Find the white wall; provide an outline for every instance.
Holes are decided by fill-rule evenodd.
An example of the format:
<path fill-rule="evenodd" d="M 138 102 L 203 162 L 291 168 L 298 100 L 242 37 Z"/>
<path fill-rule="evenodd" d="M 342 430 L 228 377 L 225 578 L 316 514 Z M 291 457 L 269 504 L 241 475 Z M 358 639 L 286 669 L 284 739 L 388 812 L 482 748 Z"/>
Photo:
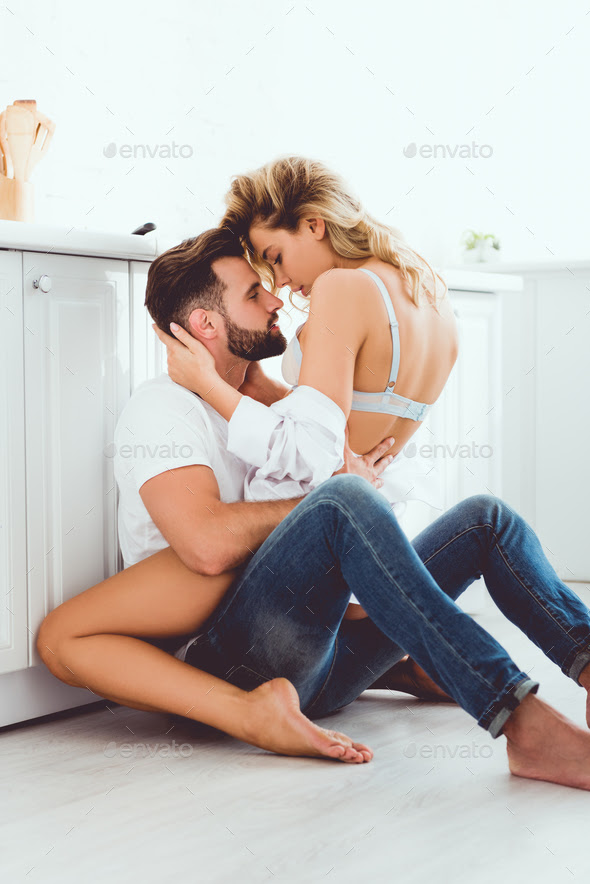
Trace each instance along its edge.
<path fill-rule="evenodd" d="M 395 4 L 381 0 L 360 4 L 346 0 L 223 2 L 138 0 L 95 4 L 25 0 L 1 8 L 0 107 L 18 98 L 33 98 L 58 126 L 49 154 L 35 172 L 37 221 L 61 226 L 129 231 L 143 221 L 154 220 L 165 238 L 181 239 L 217 222 L 230 177 L 287 151 L 316 156 L 344 173 L 371 211 L 404 230 L 411 243 L 439 266 L 455 262 L 460 234 L 469 225 L 500 236 L 504 260 L 587 257 L 588 155 L 589 126 L 585 103 L 590 82 L 588 54 L 590 19 L 583 4 L 501 0 L 493 4 L 472 4 L 453 0 Z M 491 158 L 406 158 L 402 150 L 408 143 L 458 145 L 473 142 L 493 148 Z M 106 145 L 174 143 L 192 151 L 190 159 L 108 158 L 102 153 Z"/>

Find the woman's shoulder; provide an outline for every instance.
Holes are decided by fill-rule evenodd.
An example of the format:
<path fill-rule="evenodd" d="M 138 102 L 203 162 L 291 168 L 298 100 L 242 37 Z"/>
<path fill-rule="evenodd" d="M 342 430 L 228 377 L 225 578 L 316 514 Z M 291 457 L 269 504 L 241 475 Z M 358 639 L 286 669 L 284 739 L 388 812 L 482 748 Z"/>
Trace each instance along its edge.
<path fill-rule="evenodd" d="M 331 298 L 347 296 L 353 298 L 369 291 L 374 284 L 367 273 L 362 272 L 360 268 L 333 268 L 324 272 L 317 277 L 313 285 L 310 297 L 313 301 L 314 295 L 327 301 Z"/>
<path fill-rule="evenodd" d="M 345 335 L 349 340 L 364 339 L 371 324 L 372 309 L 367 309 L 374 296 L 375 283 L 366 273 L 362 273 L 359 269 L 333 268 L 317 277 L 310 294 L 309 318 L 305 326 L 322 327 L 329 330 L 334 334 Z M 307 335 L 307 331 L 304 327 L 299 337 L 301 343 Z"/>

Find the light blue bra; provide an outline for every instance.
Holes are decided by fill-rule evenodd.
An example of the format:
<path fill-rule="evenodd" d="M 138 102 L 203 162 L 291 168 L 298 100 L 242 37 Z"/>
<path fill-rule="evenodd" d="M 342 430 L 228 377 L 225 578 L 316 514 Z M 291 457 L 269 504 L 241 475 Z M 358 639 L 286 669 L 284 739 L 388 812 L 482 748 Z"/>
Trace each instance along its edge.
<path fill-rule="evenodd" d="M 432 405 L 416 401 L 392 392 L 397 379 L 400 360 L 400 349 L 399 326 L 389 294 L 382 280 L 371 270 L 364 268 L 358 268 L 373 278 L 382 295 L 388 314 L 392 338 L 392 360 L 390 374 L 386 389 L 382 392 L 353 391 L 351 410 L 387 414 L 411 419 L 415 421 L 423 421 Z M 282 364 L 282 373 L 286 382 L 296 387 L 302 360 L 302 353 L 298 338 L 298 333 L 305 323 L 301 323 L 284 354 Z"/>

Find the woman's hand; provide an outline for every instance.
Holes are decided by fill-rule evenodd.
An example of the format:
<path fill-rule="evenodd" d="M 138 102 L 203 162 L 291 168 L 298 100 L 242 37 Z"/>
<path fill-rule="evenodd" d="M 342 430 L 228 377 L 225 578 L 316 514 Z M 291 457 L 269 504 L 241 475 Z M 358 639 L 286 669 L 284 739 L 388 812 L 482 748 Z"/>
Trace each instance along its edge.
<path fill-rule="evenodd" d="M 228 423 L 243 396 L 217 373 L 213 356 L 206 347 L 175 323 L 171 323 L 171 330 L 177 340 L 164 333 L 156 324 L 152 326 L 159 339 L 167 348 L 168 374 L 174 382 L 194 392 L 218 412 Z"/>
<path fill-rule="evenodd" d="M 214 358 L 204 345 L 175 323 L 171 323 L 171 330 L 177 340 L 164 333 L 154 322 L 152 326 L 160 341 L 167 347 L 167 364 L 169 377 L 176 383 L 192 391 L 203 398 L 214 384 L 220 379 L 216 370 Z"/>

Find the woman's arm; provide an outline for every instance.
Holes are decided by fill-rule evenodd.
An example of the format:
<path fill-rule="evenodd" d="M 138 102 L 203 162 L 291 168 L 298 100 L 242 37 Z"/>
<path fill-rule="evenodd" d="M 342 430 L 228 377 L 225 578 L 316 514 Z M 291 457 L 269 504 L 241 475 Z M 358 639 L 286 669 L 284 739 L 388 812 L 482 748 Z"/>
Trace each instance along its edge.
<path fill-rule="evenodd" d="M 183 329 L 173 325 L 171 329 L 179 343 L 153 326 L 168 351 L 168 371 L 172 380 L 194 391 L 219 412 L 228 422 L 228 450 L 253 466 L 245 481 L 245 499 L 257 500 L 296 496 L 308 493 L 343 467 L 346 421 L 350 411 L 356 356 L 366 336 L 363 309 L 365 276 L 354 271 L 334 270 L 321 276 L 315 283 L 305 335 L 305 346 L 298 388 L 269 407 L 235 389 L 217 374 L 213 357 L 205 347 Z M 357 471 L 351 459 L 346 471 Z"/>
<path fill-rule="evenodd" d="M 346 419 L 341 409 L 326 396 L 309 387 L 301 387 L 269 406 L 241 394 L 217 374 L 213 357 L 206 347 L 181 328 L 171 323 L 171 329 L 177 340 L 165 334 L 154 325 L 154 330 L 167 349 L 169 375 L 173 381 L 195 392 L 228 421 L 228 450 L 252 466 L 245 483 L 245 500 L 264 500 L 304 495 L 344 466 L 344 450 Z"/>
<path fill-rule="evenodd" d="M 253 362 L 249 364 L 243 384 L 239 388 L 239 392 L 243 395 L 248 396 L 258 401 L 267 406 L 271 405 L 288 395 L 292 392 L 292 388 L 266 375 L 262 367 L 259 362 Z"/>
<path fill-rule="evenodd" d="M 354 270 L 334 269 L 321 275 L 314 284 L 310 304 L 309 318 L 306 323 L 302 362 L 298 384 L 312 387 L 330 398 L 343 412 L 348 420 L 351 408 L 354 373 L 358 353 L 367 336 L 366 311 L 364 305 L 368 281 L 365 275 Z"/>

